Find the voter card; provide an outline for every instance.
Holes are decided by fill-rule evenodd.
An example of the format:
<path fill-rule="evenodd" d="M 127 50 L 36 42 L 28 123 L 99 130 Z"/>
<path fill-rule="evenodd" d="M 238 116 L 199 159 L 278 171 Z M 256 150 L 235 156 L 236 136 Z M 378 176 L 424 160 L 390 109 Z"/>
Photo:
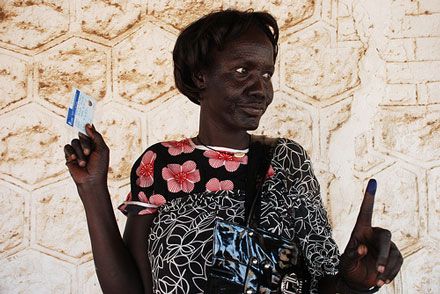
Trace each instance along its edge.
<path fill-rule="evenodd" d="M 70 126 L 75 128 L 81 132 L 87 135 L 85 127 L 88 124 L 92 125 L 96 101 L 92 98 L 79 90 L 75 88 L 73 88 L 72 94 L 69 105 L 68 110 L 66 123 Z"/>

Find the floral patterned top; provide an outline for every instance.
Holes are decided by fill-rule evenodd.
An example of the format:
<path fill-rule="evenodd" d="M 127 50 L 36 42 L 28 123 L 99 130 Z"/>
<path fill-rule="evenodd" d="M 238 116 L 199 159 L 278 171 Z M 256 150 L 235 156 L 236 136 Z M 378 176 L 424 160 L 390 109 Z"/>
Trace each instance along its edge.
<path fill-rule="evenodd" d="M 196 145 L 189 138 L 181 141 L 164 142 L 155 144 L 146 150 L 134 164 L 131 174 L 131 190 L 126 200 L 119 208 L 123 213 L 144 214 L 158 213 L 154 220 L 149 237 L 149 256 L 152 267 L 154 293 L 202 293 L 206 285 L 206 272 L 212 261 L 213 228 L 216 216 L 229 221 L 240 223 L 244 221 L 244 204 L 248 157 L 234 157 L 232 152 L 238 151 L 225 148 L 212 148 L 223 152 Z M 331 231 L 326 212 L 321 200 L 319 184 L 313 172 L 310 160 L 302 147 L 292 140 L 280 139 L 277 144 L 263 188 L 261 204 L 261 227 L 272 233 L 297 242 L 300 246 L 312 279 L 310 293 L 317 293 L 317 282 L 322 275 L 336 274 L 339 261 L 339 252 L 336 244 L 331 236 Z"/>

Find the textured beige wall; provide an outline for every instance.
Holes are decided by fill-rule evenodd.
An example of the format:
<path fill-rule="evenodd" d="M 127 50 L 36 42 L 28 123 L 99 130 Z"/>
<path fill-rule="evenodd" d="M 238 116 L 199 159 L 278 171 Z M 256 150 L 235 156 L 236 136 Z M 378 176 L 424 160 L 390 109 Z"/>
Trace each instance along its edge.
<path fill-rule="evenodd" d="M 440 233 L 440 0 L 336 0 L 180 1 L 42 0 L 14 1 L 0 0 L 0 9 L 0 244 L 0 293 L 101 293 L 95 276 L 84 214 L 75 188 L 65 167 L 62 148 L 75 134 L 65 126 L 66 107 L 73 85 L 85 90 L 98 100 L 95 124 L 103 133 L 111 149 L 110 191 L 115 204 L 122 201 L 128 190 L 128 175 L 131 164 L 145 147 L 159 140 L 195 135 L 198 122 L 198 109 L 175 90 L 172 75 L 171 50 L 179 30 L 189 22 L 213 9 L 232 7 L 262 9 L 272 12 L 279 20 L 281 30 L 280 53 L 274 78 L 275 100 L 263 120 L 259 133 L 293 138 L 307 148 L 313 160 L 338 243 L 344 248 L 356 216 L 366 182 L 371 176 L 379 180 L 374 225 L 389 227 L 405 258 L 403 269 L 394 282 L 379 293 L 440 293 L 440 254 L 437 246 Z M 125 218 L 117 213 L 122 229 Z"/>

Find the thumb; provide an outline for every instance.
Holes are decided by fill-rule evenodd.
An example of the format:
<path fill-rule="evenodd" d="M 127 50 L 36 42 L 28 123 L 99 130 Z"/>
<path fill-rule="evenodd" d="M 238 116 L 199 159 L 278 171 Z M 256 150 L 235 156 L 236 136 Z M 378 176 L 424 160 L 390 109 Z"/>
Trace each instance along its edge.
<path fill-rule="evenodd" d="M 95 146 L 96 149 L 99 150 L 106 149 L 107 147 L 101 134 L 97 131 L 96 130 L 94 125 L 87 124 L 86 126 L 86 130 L 87 134 L 92 141 Z"/>

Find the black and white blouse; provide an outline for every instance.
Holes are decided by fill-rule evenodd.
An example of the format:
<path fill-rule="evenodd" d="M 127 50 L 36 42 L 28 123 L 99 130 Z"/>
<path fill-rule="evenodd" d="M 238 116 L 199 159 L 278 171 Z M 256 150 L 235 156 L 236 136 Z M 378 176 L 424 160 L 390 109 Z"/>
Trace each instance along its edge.
<path fill-rule="evenodd" d="M 131 174 L 131 190 L 126 200 L 119 208 L 123 213 L 144 214 L 158 213 L 154 220 L 149 237 L 149 256 L 152 268 L 154 293 L 202 293 L 206 285 L 207 269 L 212 263 L 212 248 L 213 228 L 216 216 L 226 220 L 240 223 L 244 222 L 244 208 L 247 156 L 234 157 L 232 153 L 248 151 L 195 145 L 189 138 L 181 141 L 164 142 L 155 144 L 146 150 L 134 164 Z M 317 293 L 317 281 L 324 275 L 336 275 L 339 261 L 339 251 L 331 235 L 331 231 L 326 212 L 321 200 L 319 184 L 313 173 L 311 162 L 303 148 L 293 140 L 279 139 L 263 187 L 263 195 L 261 203 L 261 219 L 260 226 L 270 232 L 299 243 L 312 280 L 310 293 Z"/>

